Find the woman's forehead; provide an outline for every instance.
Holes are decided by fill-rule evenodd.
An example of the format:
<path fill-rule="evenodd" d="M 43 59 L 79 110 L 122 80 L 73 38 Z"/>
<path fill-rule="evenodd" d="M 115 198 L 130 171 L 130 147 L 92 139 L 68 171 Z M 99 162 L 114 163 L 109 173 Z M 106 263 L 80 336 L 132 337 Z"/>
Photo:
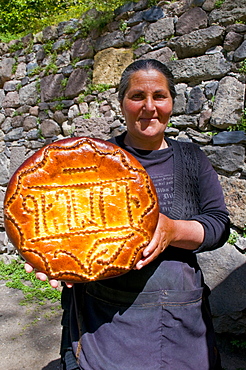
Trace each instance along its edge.
<path fill-rule="evenodd" d="M 158 89 L 158 90 L 163 89 L 169 88 L 167 79 L 164 75 L 164 74 L 157 70 L 153 69 L 149 69 L 145 70 L 144 69 L 142 70 L 136 71 L 131 74 L 129 81 L 128 88 L 140 89 L 144 86 L 152 86 Z"/>

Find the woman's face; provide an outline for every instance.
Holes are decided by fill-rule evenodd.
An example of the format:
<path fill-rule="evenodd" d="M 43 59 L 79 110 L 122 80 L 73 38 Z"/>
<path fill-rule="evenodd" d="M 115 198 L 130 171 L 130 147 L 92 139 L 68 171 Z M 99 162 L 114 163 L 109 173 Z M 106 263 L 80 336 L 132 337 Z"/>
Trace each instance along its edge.
<path fill-rule="evenodd" d="M 130 78 L 128 87 L 121 105 L 121 109 L 126 121 L 128 132 L 132 142 L 139 143 L 147 140 L 154 141 L 163 140 L 163 134 L 169 121 L 172 110 L 173 104 L 166 77 L 160 72 L 154 69 L 148 70 L 140 70 L 132 74 Z"/>

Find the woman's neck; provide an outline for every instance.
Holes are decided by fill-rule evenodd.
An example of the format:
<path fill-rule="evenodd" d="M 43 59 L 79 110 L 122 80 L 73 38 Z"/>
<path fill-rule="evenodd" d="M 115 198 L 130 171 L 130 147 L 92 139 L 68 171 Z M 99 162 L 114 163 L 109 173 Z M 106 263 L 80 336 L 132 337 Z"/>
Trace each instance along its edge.
<path fill-rule="evenodd" d="M 145 140 L 140 140 L 136 138 L 134 138 L 127 133 L 124 139 L 124 144 L 132 147 L 137 149 L 148 150 L 157 150 L 166 149 L 168 146 L 167 142 L 165 141 L 164 136 L 158 140 L 154 141 L 150 140 L 149 141 L 147 137 Z"/>

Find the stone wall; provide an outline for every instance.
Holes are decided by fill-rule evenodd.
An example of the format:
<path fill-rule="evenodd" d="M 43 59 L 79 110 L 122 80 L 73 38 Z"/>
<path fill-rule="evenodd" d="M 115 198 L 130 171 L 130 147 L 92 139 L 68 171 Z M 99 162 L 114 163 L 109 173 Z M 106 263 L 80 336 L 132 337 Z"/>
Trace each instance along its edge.
<path fill-rule="evenodd" d="M 235 245 L 227 244 L 218 251 L 203 253 L 199 258 L 205 274 L 206 281 L 212 290 L 211 301 L 217 332 L 231 331 L 237 333 L 245 332 L 246 322 L 245 308 L 246 296 L 244 268 L 246 247 L 243 232 L 246 223 L 245 214 L 246 194 L 245 131 L 232 130 L 240 125 L 245 104 L 246 36 L 246 0 L 225 0 L 223 4 L 213 0 L 198 0 L 160 1 L 158 5 L 150 7 L 147 0 L 131 2 L 117 9 L 113 20 L 102 30 L 95 28 L 85 35 L 84 25 L 92 19 L 100 19 L 101 14 L 93 9 L 78 19 L 74 19 L 46 28 L 37 35 L 28 34 L 20 40 L 12 41 L 8 44 L 0 43 L 0 186 L 0 205 L 2 209 L 5 190 L 11 176 L 23 161 L 41 147 L 55 140 L 73 135 L 88 136 L 106 139 L 126 129 L 117 98 L 117 87 L 121 73 L 125 67 L 135 59 L 154 58 L 166 63 L 173 72 L 177 86 L 177 95 L 170 124 L 165 134 L 176 139 L 198 143 L 207 155 L 219 175 L 224 190 L 226 203 L 230 213 L 232 227 L 240 236 Z M 13 248 L 5 235 L 2 212 L 0 216 L 0 253 L 13 253 Z"/>

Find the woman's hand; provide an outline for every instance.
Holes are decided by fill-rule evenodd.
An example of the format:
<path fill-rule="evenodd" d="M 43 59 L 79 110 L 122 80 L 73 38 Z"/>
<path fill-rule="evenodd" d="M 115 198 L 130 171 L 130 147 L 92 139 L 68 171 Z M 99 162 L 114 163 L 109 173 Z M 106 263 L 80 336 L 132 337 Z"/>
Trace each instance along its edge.
<path fill-rule="evenodd" d="M 48 277 L 47 276 L 47 275 L 41 272 L 37 271 L 36 273 L 35 271 L 36 278 L 42 281 L 46 281 Z M 27 273 L 31 273 L 34 269 L 30 264 L 26 262 L 24 267 Z M 49 282 L 49 283 L 53 288 L 57 288 L 59 283 L 58 281 L 54 279 L 50 279 Z M 73 285 L 74 284 L 65 282 L 68 288 L 71 288 Z"/>
<path fill-rule="evenodd" d="M 144 250 L 142 259 L 136 264 L 135 268 L 140 269 L 148 264 L 158 257 L 160 253 L 164 251 L 168 246 L 168 245 L 189 250 L 196 250 L 200 246 L 203 241 L 204 237 L 204 229 L 201 223 L 197 221 L 173 220 L 164 215 L 159 212 L 159 217 L 156 229 L 153 237 L 151 241 L 148 246 Z"/>
<path fill-rule="evenodd" d="M 159 212 L 159 217 L 156 229 L 152 239 L 148 246 L 144 249 L 143 253 L 143 257 L 136 265 L 136 269 L 140 269 L 144 266 L 148 264 L 158 257 L 159 254 L 164 251 L 167 246 L 169 245 L 173 238 L 174 220 L 171 219 L 164 215 L 160 213 Z"/>

